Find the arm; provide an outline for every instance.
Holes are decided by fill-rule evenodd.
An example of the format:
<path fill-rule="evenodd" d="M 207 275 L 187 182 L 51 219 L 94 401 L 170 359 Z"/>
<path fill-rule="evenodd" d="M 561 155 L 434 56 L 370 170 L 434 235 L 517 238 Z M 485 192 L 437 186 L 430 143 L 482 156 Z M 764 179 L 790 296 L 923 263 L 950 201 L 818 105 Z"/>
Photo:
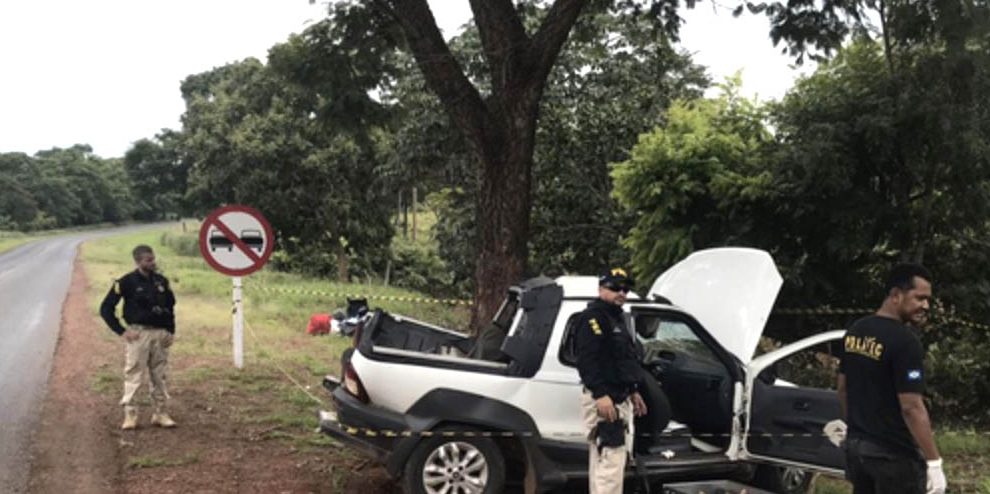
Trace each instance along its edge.
<path fill-rule="evenodd" d="M 584 316 L 575 326 L 575 337 L 577 356 L 577 366 L 581 380 L 584 386 L 590 390 L 593 398 L 598 399 L 606 394 L 606 388 L 600 368 L 599 357 L 604 338 L 600 323 L 592 316 Z"/>
<path fill-rule="evenodd" d="M 112 331 L 119 335 L 124 335 L 125 329 L 116 316 L 115 311 L 116 306 L 121 298 L 121 290 L 119 281 L 115 281 L 113 286 L 105 297 L 101 305 L 100 310 L 101 317 Z"/>
<path fill-rule="evenodd" d="M 845 374 L 840 372 L 837 377 L 837 391 L 841 409 L 841 418 L 844 420 L 848 420 L 848 415 L 846 378 Z"/>
<path fill-rule="evenodd" d="M 174 293 L 171 289 L 169 281 L 165 278 L 164 282 L 166 290 L 166 306 L 172 315 L 170 322 L 165 329 L 171 334 L 174 335 L 175 331 L 175 324 L 174 307 L 176 302 L 175 298 Z"/>
<path fill-rule="evenodd" d="M 900 404 L 902 416 L 910 432 L 927 460 L 936 460 L 940 458 L 934 439 L 929 416 L 920 393 L 907 392 L 898 394 L 898 399 Z"/>

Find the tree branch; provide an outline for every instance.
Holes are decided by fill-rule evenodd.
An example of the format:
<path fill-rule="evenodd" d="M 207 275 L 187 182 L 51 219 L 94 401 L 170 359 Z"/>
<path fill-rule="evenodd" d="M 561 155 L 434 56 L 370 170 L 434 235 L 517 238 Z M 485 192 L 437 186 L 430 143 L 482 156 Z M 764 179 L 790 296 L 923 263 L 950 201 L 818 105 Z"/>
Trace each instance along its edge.
<path fill-rule="evenodd" d="M 507 93 L 507 89 L 515 86 L 518 82 L 527 80 L 530 76 L 524 71 L 523 60 L 530 47 L 530 40 L 511 0 L 470 0 L 470 3 L 487 63 L 488 62 L 493 90 L 500 98 Z"/>
<path fill-rule="evenodd" d="M 530 80 L 543 84 L 547 78 L 573 26 L 576 22 L 581 12 L 588 3 L 588 0 L 556 0 L 551 7 L 536 34 L 534 35 L 528 65 L 530 69 Z"/>
<path fill-rule="evenodd" d="M 387 15 L 391 16 L 401 28 L 408 45 L 428 85 L 438 96 L 452 120 L 466 130 L 465 135 L 477 146 L 484 148 L 486 140 L 484 136 L 491 129 L 490 118 L 483 101 L 477 89 L 467 77 L 443 38 L 426 0 L 371 0 L 372 5 Z"/>

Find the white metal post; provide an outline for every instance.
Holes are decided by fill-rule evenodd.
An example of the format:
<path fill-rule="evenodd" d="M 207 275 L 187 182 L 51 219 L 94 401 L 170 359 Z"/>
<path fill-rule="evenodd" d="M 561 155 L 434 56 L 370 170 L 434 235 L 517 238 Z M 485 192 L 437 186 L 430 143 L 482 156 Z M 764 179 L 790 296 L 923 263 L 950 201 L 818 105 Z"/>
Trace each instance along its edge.
<path fill-rule="evenodd" d="M 243 325 L 244 327 L 242 296 L 242 278 L 238 276 L 232 277 L 233 283 L 233 302 L 234 306 L 233 317 L 233 358 L 235 367 L 239 369 L 243 368 Z"/>

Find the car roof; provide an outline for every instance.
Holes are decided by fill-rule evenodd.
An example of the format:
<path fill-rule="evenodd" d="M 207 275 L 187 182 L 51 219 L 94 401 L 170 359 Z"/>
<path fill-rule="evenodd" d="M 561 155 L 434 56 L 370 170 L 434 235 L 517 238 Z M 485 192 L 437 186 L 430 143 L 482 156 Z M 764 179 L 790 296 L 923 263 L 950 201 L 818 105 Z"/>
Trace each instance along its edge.
<path fill-rule="evenodd" d="M 563 288 L 565 298 L 582 298 L 593 299 L 598 297 L 598 278 L 595 276 L 585 276 L 569 275 L 557 277 L 554 281 Z M 630 292 L 628 297 L 630 300 L 639 298 L 638 294 L 634 292 Z"/>

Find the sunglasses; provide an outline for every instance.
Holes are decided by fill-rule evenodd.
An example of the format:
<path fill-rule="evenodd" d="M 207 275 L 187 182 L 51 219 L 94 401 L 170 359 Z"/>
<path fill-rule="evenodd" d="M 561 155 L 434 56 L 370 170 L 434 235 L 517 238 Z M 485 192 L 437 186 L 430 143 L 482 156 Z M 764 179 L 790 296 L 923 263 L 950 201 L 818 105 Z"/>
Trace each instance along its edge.
<path fill-rule="evenodd" d="M 627 286 L 620 286 L 610 283 L 608 283 L 601 286 L 611 291 L 616 292 L 628 293 L 631 289 Z"/>

